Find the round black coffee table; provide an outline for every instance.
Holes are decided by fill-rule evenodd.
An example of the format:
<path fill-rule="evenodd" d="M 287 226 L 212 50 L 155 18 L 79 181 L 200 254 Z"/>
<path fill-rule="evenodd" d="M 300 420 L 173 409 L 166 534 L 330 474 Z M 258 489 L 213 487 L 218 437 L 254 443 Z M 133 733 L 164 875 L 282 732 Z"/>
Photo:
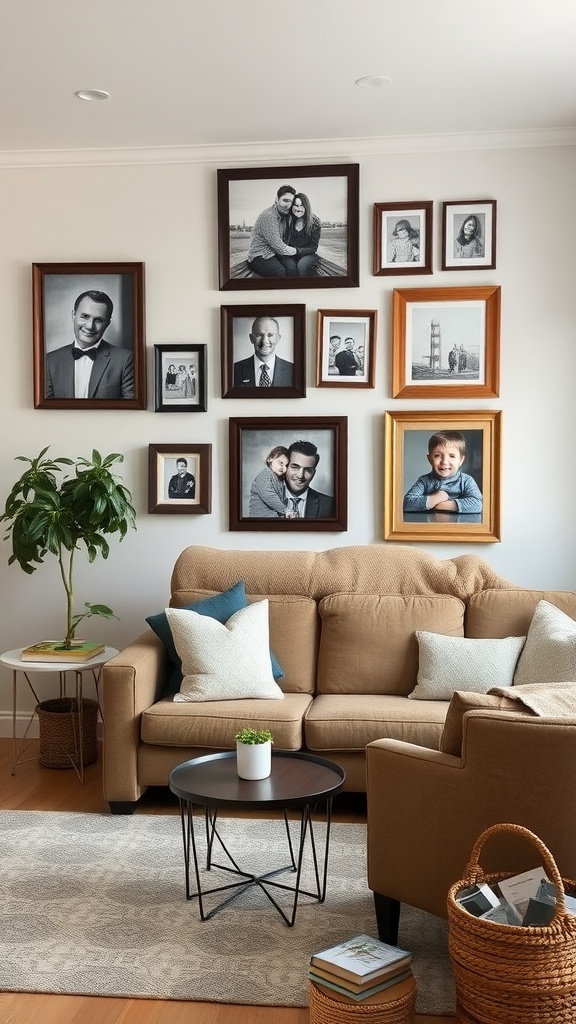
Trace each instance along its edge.
<path fill-rule="evenodd" d="M 201 920 L 207 920 L 252 885 L 258 885 L 290 927 L 295 923 L 299 895 L 307 895 L 321 904 L 326 894 L 332 799 L 344 786 L 346 774 L 340 766 L 324 758 L 308 753 L 273 752 L 271 776 L 263 780 L 251 781 L 238 778 L 236 752 L 224 752 L 195 758 L 177 766 L 170 774 L 170 789 L 179 797 L 185 860 L 186 896 L 187 900 L 198 899 Z M 219 808 L 280 809 L 283 813 L 291 864 L 258 876 L 241 869 L 224 843 L 218 828 L 218 812 Z M 208 889 L 202 888 L 194 823 L 194 806 L 204 807 L 207 852 L 205 869 L 218 868 L 239 876 L 241 881 Z M 312 814 L 319 803 L 325 803 L 326 830 L 322 864 L 319 863 Z M 314 893 L 301 888 L 302 861 L 307 837 L 311 848 L 316 886 Z M 294 893 L 291 911 L 287 914 L 271 895 L 270 887 Z M 228 897 L 207 913 L 204 908 L 204 898 L 207 894 L 229 891 Z M 299 809 L 298 840 L 294 842 L 290 831 L 287 810 Z M 296 872 L 294 886 L 271 880 L 273 876 L 281 874 L 287 871 Z M 215 839 L 229 861 L 226 865 L 218 864 L 213 860 L 213 848 Z M 190 856 L 192 852 L 197 891 L 190 890 Z"/>

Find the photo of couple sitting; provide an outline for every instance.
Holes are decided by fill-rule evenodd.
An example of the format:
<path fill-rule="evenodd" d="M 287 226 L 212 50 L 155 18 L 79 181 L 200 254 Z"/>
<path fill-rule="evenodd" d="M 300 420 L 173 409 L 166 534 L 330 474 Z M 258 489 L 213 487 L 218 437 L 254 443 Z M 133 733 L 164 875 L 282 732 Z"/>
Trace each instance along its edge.
<path fill-rule="evenodd" d="M 277 445 L 271 449 L 265 459 L 265 465 L 252 482 L 250 489 L 249 517 L 290 519 L 309 518 L 330 518 L 334 516 L 334 498 L 310 487 L 320 458 L 316 445 L 307 440 L 297 440 L 288 447 Z"/>

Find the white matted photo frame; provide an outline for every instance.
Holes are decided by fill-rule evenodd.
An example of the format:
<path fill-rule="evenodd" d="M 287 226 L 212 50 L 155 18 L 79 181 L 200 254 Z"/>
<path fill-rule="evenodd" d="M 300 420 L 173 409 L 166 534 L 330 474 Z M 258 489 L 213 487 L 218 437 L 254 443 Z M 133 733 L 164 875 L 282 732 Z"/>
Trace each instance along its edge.
<path fill-rule="evenodd" d="M 462 398 L 499 397 L 501 287 L 497 286 L 474 287 L 398 289 L 393 292 L 392 397 L 427 398 Z"/>
<path fill-rule="evenodd" d="M 385 413 L 384 514 L 384 536 L 385 540 L 488 542 L 500 541 L 500 484 L 501 412 L 486 410 L 463 411 L 436 410 L 411 412 L 406 411 Z"/>
<path fill-rule="evenodd" d="M 375 381 L 377 310 L 317 310 L 317 366 L 316 387 L 338 387 L 373 388 Z"/>
<path fill-rule="evenodd" d="M 223 169 L 217 170 L 219 279 L 219 290 L 252 290 L 288 288 L 353 287 L 359 285 L 359 164 L 339 164 Z"/>
<path fill-rule="evenodd" d="M 211 512 L 211 454 L 212 446 L 208 444 L 192 444 L 150 444 L 148 448 L 148 472 L 149 494 L 148 511 L 152 514 L 206 514 Z"/>
<path fill-rule="evenodd" d="M 374 276 L 428 274 L 432 274 L 432 240 L 433 206 L 432 200 L 404 203 L 374 203 L 373 240 L 373 272 Z"/>
<path fill-rule="evenodd" d="M 442 270 L 467 270 L 494 269 L 496 265 L 496 226 L 497 204 L 496 200 L 460 200 L 443 203 L 442 222 Z"/>
<path fill-rule="evenodd" d="M 304 398 L 306 393 L 305 304 L 280 304 L 271 302 L 266 304 L 221 306 L 221 347 L 222 397 L 249 399 Z M 266 384 L 262 383 L 264 373 Z"/>
<path fill-rule="evenodd" d="M 231 418 L 229 422 L 230 473 L 229 490 L 229 530 L 293 532 L 312 531 L 345 531 L 347 527 L 347 416 L 309 417 Z"/>
<path fill-rule="evenodd" d="M 146 409 L 146 362 L 144 296 L 144 263 L 104 263 L 36 263 L 32 265 L 33 305 L 34 407 L 41 409 Z"/>
<path fill-rule="evenodd" d="M 207 407 L 206 358 L 206 345 L 186 344 L 172 344 L 154 345 L 155 369 L 155 412 L 205 412 Z"/>

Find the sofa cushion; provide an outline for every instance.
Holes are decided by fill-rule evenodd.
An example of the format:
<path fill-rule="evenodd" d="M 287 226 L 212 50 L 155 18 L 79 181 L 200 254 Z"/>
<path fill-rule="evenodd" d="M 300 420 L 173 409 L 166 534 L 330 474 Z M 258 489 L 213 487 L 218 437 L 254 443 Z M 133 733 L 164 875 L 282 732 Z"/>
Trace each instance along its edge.
<path fill-rule="evenodd" d="M 366 745 L 376 739 L 391 738 L 414 743 L 434 749 L 438 747 L 449 702 L 408 701 L 404 696 L 337 694 L 327 694 L 316 697 L 307 710 L 304 725 L 304 736 L 307 749 L 318 752 L 341 751 L 363 752 Z"/>
<path fill-rule="evenodd" d="M 182 661 L 183 678 L 179 693 L 174 695 L 174 701 L 206 701 L 247 698 L 283 699 L 283 692 L 273 679 L 269 650 L 268 623 L 268 601 L 257 602 L 238 611 L 224 624 L 190 610 L 168 608 L 166 612 L 176 649 Z"/>
<path fill-rule="evenodd" d="M 440 744 L 440 750 L 445 753 L 457 756 L 461 755 L 464 715 L 469 711 L 477 709 L 488 709 L 509 711 L 519 713 L 526 712 L 530 718 L 531 713 L 515 700 L 504 696 L 471 692 L 456 691 L 452 697 L 448 709 Z"/>
<path fill-rule="evenodd" d="M 546 600 L 576 620 L 576 593 L 568 592 L 556 592 L 516 589 L 502 590 L 486 589 L 472 595 L 467 599 L 465 621 L 465 636 L 472 638 L 483 638 L 527 635 L 537 605 L 540 600 Z"/>
<path fill-rule="evenodd" d="M 576 682 L 576 621 L 549 602 L 542 600 L 537 605 L 527 636 L 526 643 L 517 667 L 513 682 L 515 686 L 534 683 L 569 682 Z"/>
<path fill-rule="evenodd" d="M 319 694 L 335 693 L 388 694 L 406 695 L 415 687 L 418 664 L 418 647 L 415 635 L 416 630 L 431 630 L 459 636 L 463 634 L 464 605 L 459 599 L 449 596 L 384 596 L 353 594 L 333 594 L 322 599 L 319 606 L 322 625 L 318 670 L 317 690 Z"/>
<path fill-rule="evenodd" d="M 186 605 L 186 609 L 214 618 L 219 622 L 224 623 L 237 611 L 247 606 L 244 583 L 240 581 L 228 590 L 222 593 L 216 593 L 206 596 Z M 168 677 L 162 696 L 167 696 L 178 692 L 182 681 L 181 660 L 175 648 L 171 631 L 165 611 L 145 618 L 148 624 L 165 645 L 168 655 L 170 664 Z M 281 678 L 283 674 L 282 669 L 271 650 L 270 652 L 273 674 L 275 679 Z"/>
<path fill-rule="evenodd" d="M 293 595 L 273 594 L 249 594 L 247 598 L 248 603 L 267 599 L 269 603 L 269 631 L 271 648 L 277 656 L 284 673 L 280 683 L 283 692 L 296 692 L 313 693 L 315 688 L 319 627 L 319 619 L 316 601 L 310 598 Z M 188 590 L 174 595 L 170 602 L 170 607 L 186 607 L 189 603 L 210 597 L 210 592 L 199 590 Z"/>
<path fill-rule="evenodd" d="M 416 631 L 419 648 L 419 667 L 416 687 L 409 697 L 424 700 L 450 700 L 456 689 L 484 693 L 494 686 L 511 686 L 515 669 L 526 638 L 522 637 L 509 637 L 501 639 L 473 639 L 461 637 L 451 637 L 423 631 Z"/>
<path fill-rule="evenodd" d="M 312 699 L 309 694 L 286 694 L 284 700 L 247 700 L 174 703 L 171 698 L 165 698 L 144 711 L 141 717 L 141 739 L 146 744 L 168 747 L 202 748 L 219 750 L 235 748 L 234 734 L 242 727 L 269 728 L 273 735 L 275 749 L 298 750 L 303 746 L 303 730 L 302 719 Z"/>

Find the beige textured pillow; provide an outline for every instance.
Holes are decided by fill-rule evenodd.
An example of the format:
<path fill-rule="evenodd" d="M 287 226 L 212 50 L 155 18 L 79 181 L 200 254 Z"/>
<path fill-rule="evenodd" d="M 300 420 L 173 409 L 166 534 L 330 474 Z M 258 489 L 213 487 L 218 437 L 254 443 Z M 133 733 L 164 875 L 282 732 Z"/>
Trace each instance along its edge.
<path fill-rule="evenodd" d="M 183 679 L 178 693 L 174 695 L 174 702 L 192 702 L 230 700 L 247 698 L 283 699 L 284 694 L 273 678 L 269 650 L 268 619 L 268 600 L 263 600 L 238 611 L 223 624 L 217 620 L 187 609 L 166 608 L 166 614 L 177 652 L 182 662 Z"/>
<path fill-rule="evenodd" d="M 419 648 L 419 668 L 416 687 L 408 696 L 413 699 L 436 700 L 450 700 L 456 690 L 485 693 L 494 686 L 511 686 L 516 665 L 526 637 L 509 637 L 500 639 L 484 638 L 476 639 L 450 636 L 422 631 L 416 631 Z"/>
<path fill-rule="evenodd" d="M 529 628 L 524 649 L 518 663 L 513 682 L 514 686 L 533 683 L 576 682 L 576 621 L 549 602 L 541 600 L 537 605 Z"/>
<path fill-rule="evenodd" d="M 520 713 L 524 713 L 529 716 L 534 716 L 532 712 L 515 699 L 490 694 L 456 691 L 450 701 L 440 742 L 440 751 L 451 755 L 460 756 L 461 752 L 463 733 L 463 719 L 466 712 L 476 709 L 483 709 L 502 710 Z"/>

